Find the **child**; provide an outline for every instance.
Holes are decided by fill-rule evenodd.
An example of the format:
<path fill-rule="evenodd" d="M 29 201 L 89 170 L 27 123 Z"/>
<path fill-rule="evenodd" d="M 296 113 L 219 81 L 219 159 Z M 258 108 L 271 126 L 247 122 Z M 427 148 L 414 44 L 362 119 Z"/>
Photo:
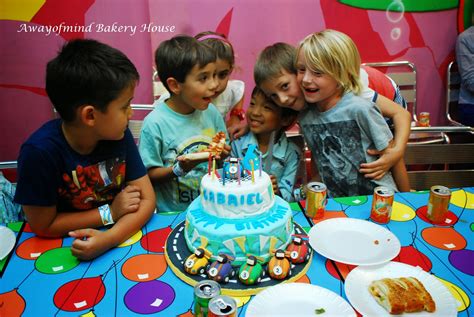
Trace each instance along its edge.
<path fill-rule="evenodd" d="M 227 123 L 227 131 L 232 139 L 238 138 L 248 131 L 248 127 L 246 124 L 243 106 L 244 91 L 245 85 L 243 81 L 237 80 L 229 80 L 231 74 L 234 68 L 235 60 L 233 46 L 223 34 L 208 31 L 199 33 L 195 37 L 197 40 L 210 46 L 217 53 L 216 67 L 218 86 L 212 99 L 213 104 L 221 114 L 224 120 L 229 115 Z M 159 101 L 163 101 L 169 98 L 169 93 L 166 93 L 159 97 Z"/>
<path fill-rule="evenodd" d="M 382 185 L 397 191 L 397 187 L 390 173 L 385 174 L 380 180 L 370 180 L 364 177 L 358 170 L 361 162 L 374 160 L 367 153 L 367 149 L 375 147 L 378 151 L 382 151 L 391 145 L 392 134 L 376 105 L 356 95 L 361 92 L 362 86 L 359 79 L 360 65 L 360 56 L 354 43 L 348 36 L 340 32 L 332 30 L 327 30 L 308 35 L 300 44 L 297 50 L 297 80 L 300 84 L 306 101 L 310 105 L 301 112 L 300 125 L 318 166 L 318 170 L 322 180 L 327 186 L 330 193 L 333 197 L 365 195 L 371 195 L 376 186 Z"/>
<path fill-rule="evenodd" d="M 61 237 L 68 234 L 74 238 L 71 249 L 73 255 L 82 260 L 92 259 L 126 240 L 134 234 L 148 221 L 154 210 L 155 196 L 132 136 L 127 126 L 132 113 L 130 105 L 139 76 L 135 67 L 123 53 L 109 46 L 93 40 L 73 40 L 65 45 L 56 57 L 47 64 L 46 77 L 46 91 L 60 117 L 45 124 L 22 145 L 18 161 L 18 182 L 14 202 L 21 204 L 33 233 L 43 237 Z M 90 229 L 115 223 L 113 227 L 105 231 Z"/>
<path fill-rule="evenodd" d="M 155 108 L 144 120 L 140 137 L 139 149 L 157 195 L 157 208 L 159 212 L 185 210 L 190 203 L 198 196 L 201 178 L 207 171 L 207 157 L 200 160 L 191 160 L 186 158 L 185 154 L 201 151 L 209 145 L 213 136 L 218 132 L 225 131 L 225 124 L 219 112 L 211 103 L 211 99 L 215 94 L 218 87 L 218 82 L 216 72 L 216 52 L 205 44 L 191 37 L 182 35 L 174 37 L 161 43 L 155 53 L 155 60 L 158 73 L 163 84 L 170 94 L 169 98 L 164 101 L 157 101 Z M 231 146 L 225 145 L 223 156 L 228 155 Z"/>
<path fill-rule="evenodd" d="M 268 96 L 274 100 L 276 104 L 282 107 L 287 107 L 300 111 L 306 106 L 303 94 L 297 82 L 296 70 L 294 64 L 296 57 L 296 51 L 294 47 L 285 43 L 276 43 L 265 48 L 258 57 L 254 70 L 254 77 L 257 84 L 265 93 Z M 410 187 L 404 163 L 400 161 L 403 157 L 406 144 L 409 136 L 411 116 L 407 111 L 382 95 L 370 91 L 367 87 L 363 87 L 363 91 L 361 91 L 361 96 L 377 103 L 383 115 L 392 119 L 394 123 L 395 137 L 392 147 L 381 153 L 373 149 L 368 150 L 369 155 L 376 155 L 383 154 L 377 160 L 369 163 L 362 163 L 360 167 L 360 172 L 365 174 L 365 177 L 379 179 L 394 165 L 402 171 L 395 173 L 396 181 L 398 188 L 402 191 L 409 191 Z"/>
<path fill-rule="evenodd" d="M 302 155 L 300 150 L 297 145 L 288 140 L 285 134 L 285 130 L 291 126 L 296 120 L 297 112 L 291 109 L 279 107 L 266 97 L 261 90 L 255 87 L 252 93 L 251 101 L 246 114 L 247 120 L 250 130 L 246 135 L 232 142 L 232 156 L 237 157 L 244 157 L 251 145 L 256 145 L 255 152 L 257 158 L 262 152 L 262 162 L 271 162 L 270 166 L 263 165 L 264 169 L 269 173 L 272 180 L 274 192 L 287 201 L 293 201 L 293 191 L 297 172 Z M 271 139 L 272 135 L 274 137 L 273 144 Z M 270 159 L 267 155 L 272 155 Z"/>

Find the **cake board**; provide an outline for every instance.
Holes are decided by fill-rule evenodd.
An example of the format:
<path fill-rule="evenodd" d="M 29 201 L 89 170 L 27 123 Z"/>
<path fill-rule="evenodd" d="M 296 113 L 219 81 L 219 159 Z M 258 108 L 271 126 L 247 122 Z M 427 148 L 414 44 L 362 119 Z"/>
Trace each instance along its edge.
<path fill-rule="evenodd" d="M 196 285 L 199 281 L 209 279 L 206 274 L 198 275 L 191 275 L 184 270 L 184 262 L 188 256 L 192 254 L 188 248 L 185 240 L 184 233 L 185 221 L 184 221 L 174 228 L 167 238 L 165 248 L 165 257 L 169 266 L 176 276 L 186 283 L 192 286 Z M 300 264 L 291 264 L 292 275 L 282 280 L 277 280 L 270 278 L 267 271 L 261 282 L 253 285 L 248 285 L 241 283 L 236 273 L 227 284 L 220 284 L 222 294 L 232 296 L 247 296 L 254 295 L 268 287 L 282 283 L 291 282 L 296 281 L 305 275 L 311 263 L 313 254 L 312 253 L 308 261 Z M 294 221 L 295 234 L 306 234 L 303 228 Z M 266 264 L 264 268 L 266 271 Z"/>

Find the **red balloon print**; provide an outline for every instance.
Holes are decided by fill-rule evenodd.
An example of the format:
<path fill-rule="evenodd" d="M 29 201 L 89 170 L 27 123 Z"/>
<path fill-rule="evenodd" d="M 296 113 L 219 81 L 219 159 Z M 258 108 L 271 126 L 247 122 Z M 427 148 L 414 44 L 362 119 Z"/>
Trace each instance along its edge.
<path fill-rule="evenodd" d="M 105 293 L 105 286 L 100 276 L 95 277 L 79 279 L 71 281 L 65 284 L 58 289 L 54 296 L 54 304 L 60 309 L 65 311 L 74 312 L 80 311 L 91 308 L 101 301 Z"/>
<path fill-rule="evenodd" d="M 418 266 L 425 271 L 429 272 L 432 267 L 432 263 L 430 259 L 424 254 L 415 248 L 416 247 L 409 245 L 411 246 L 406 246 L 402 247 L 398 256 L 393 259 L 393 261 L 401 262 L 407 264 L 414 266 Z"/>
<path fill-rule="evenodd" d="M 0 316 L 21 316 L 25 308 L 25 301 L 23 297 L 18 293 L 16 289 L 5 293 L 0 293 Z"/>
<path fill-rule="evenodd" d="M 43 253 L 50 250 L 61 247 L 63 242 L 63 239 L 52 239 L 40 238 L 36 236 L 26 240 L 19 245 L 15 253 L 21 258 L 28 260 L 33 260 L 39 257 Z"/>
<path fill-rule="evenodd" d="M 141 246 L 146 250 L 152 252 L 160 253 L 164 253 L 164 248 L 168 235 L 171 233 L 172 229 L 170 226 L 164 228 L 150 232 L 141 238 Z"/>
<path fill-rule="evenodd" d="M 444 221 L 439 223 L 433 223 L 427 216 L 427 207 L 426 205 L 419 208 L 418 208 L 416 212 L 418 217 L 424 221 L 431 224 L 435 224 L 438 226 L 445 226 L 445 227 L 454 225 L 458 220 L 458 218 L 453 212 L 449 211 L 448 212 Z"/>

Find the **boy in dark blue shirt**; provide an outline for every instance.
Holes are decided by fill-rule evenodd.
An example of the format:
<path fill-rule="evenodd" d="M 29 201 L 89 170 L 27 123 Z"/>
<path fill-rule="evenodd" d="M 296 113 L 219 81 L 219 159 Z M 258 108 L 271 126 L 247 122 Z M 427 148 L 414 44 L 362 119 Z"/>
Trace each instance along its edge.
<path fill-rule="evenodd" d="M 18 184 L 14 202 L 21 204 L 33 232 L 42 237 L 61 237 L 67 235 L 76 238 L 71 245 L 72 254 L 82 260 L 88 260 L 96 257 L 133 236 L 148 220 L 154 211 L 155 195 L 131 134 L 127 127 L 132 111 L 130 105 L 139 76 L 135 67 L 123 53 L 109 46 L 93 40 L 73 40 L 65 45 L 56 57 L 48 63 L 46 75 L 46 91 L 60 117 L 45 124 L 30 136 L 21 148 L 18 163 Z M 103 231 L 91 229 L 114 223 L 109 230 Z"/>

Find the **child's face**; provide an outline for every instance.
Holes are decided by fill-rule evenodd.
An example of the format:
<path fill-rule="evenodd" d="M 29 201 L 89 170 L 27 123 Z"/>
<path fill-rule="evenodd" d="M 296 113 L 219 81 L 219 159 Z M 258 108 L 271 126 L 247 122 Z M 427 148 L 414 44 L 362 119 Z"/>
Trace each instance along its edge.
<path fill-rule="evenodd" d="M 282 125 L 281 114 L 281 108 L 267 101 L 265 97 L 261 94 L 258 94 L 252 98 L 246 114 L 247 119 L 251 132 L 257 135 L 266 133 L 270 133 L 277 130 L 281 129 Z"/>
<path fill-rule="evenodd" d="M 131 100 L 133 99 L 136 83 L 133 83 L 123 90 L 116 99 L 110 102 L 105 113 L 96 110 L 96 126 L 98 135 L 101 140 L 119 140 L 123 138 L 129 121 L 133 114 L 131 107 Z"/>
<path fill-rule="evenodd" d="M 318 107 L 325 111 L 330 107 L 335 105 L 341 96 L 342 89 L 338 86 L 338 82 L 330 75 L 319 72 L 314 72 L 309 69 L 306 64 L 303 50 L 300 50 L 296 64 L 297 72 L 297 80 L 303 92 L 306 102 L 310 104 L 318 104 Z"/>
<path fill-rule="evenodd" d="M 232 69 L 231 65 L 228 61 L 221 59 L 217 59 L 216 64 L 216 71 L 218 83 L 218 87 L 217 88 L 214 96 L 212 97 L 213 99 L 217 97 L 226 89 Z"/>
<path fill-rule="evenodd" d="M 293 109 L 297 111 L 301 111 L 305 107 L 305 102 L 303 94 L 297 82 L 297 78 L 296 74 L 290 73 L 285 70 L 281 70 L 281 75 L 276 77 L 270 78 L 266 80 L 260 85 L 260 89 L 279 106 Z"/>
<path fill-rule="evenodd" d="M 216 63 L 210 63 L 199 69 L 199 65 L 195 65 L 191 71 L 186 77 L 184 83 L 179 83 L 180 91 L 180 96 L 185 105 L 194 109 L 201 110 L 206 110 L 214 95 L 218 86 L 218 83 L 216 73 Z"/>

